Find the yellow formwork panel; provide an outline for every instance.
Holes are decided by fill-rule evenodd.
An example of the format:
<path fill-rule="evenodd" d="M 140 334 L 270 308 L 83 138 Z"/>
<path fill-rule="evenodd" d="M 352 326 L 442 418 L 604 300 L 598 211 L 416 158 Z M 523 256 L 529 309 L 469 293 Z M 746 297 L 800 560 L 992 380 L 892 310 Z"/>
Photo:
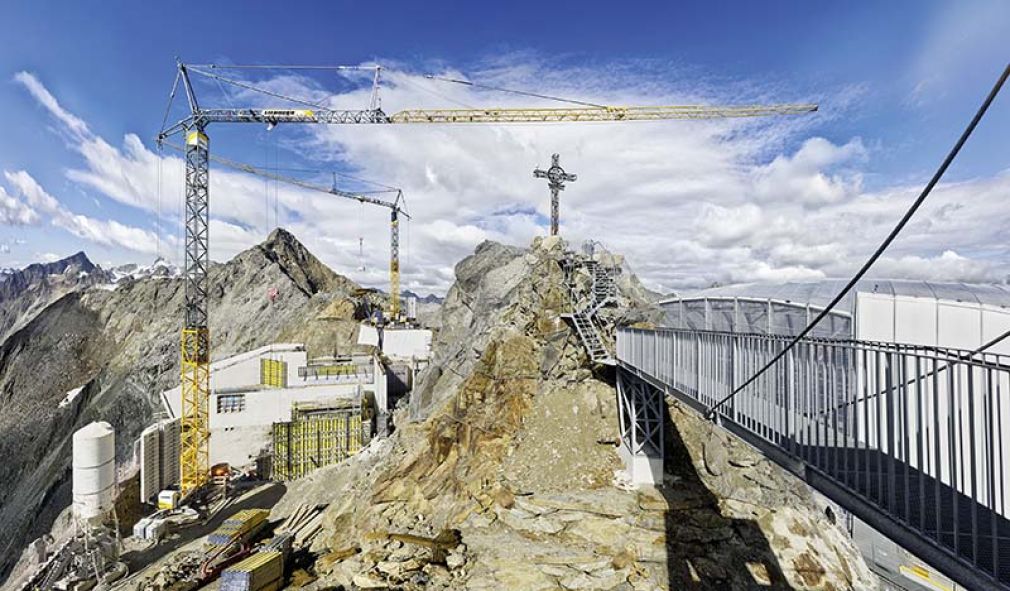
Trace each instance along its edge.
<path fill-rule="evenodd" d="M 357 412 L 347 412 L 305 418 L 289 422 L 277 423 L 273 424 L 273 447 L 274 451 L 273 472 L 273 479 L 284 481 L 299 478 L 320 467 L 338 462 L 358 452 L 367 440 L 361 415 Z"/>
<path fill-rule="evenodd" d="M 282 360 L 277 360 L 265 358 L 260 358 L 260 381 L 262 385 L 272 387 L 287 388 L 287 362 Z"/>

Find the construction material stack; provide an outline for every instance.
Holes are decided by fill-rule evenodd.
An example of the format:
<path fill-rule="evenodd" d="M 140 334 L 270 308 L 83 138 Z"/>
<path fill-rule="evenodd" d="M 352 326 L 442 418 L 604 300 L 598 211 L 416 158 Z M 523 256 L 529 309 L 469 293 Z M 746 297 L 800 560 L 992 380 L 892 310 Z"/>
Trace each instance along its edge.
<path fill-rule="evenodd" d="M 224 521 L 220 527 L 208 536 L 208 543 L 215 546 L 227 545 L 236 540 L 244 540 L 250 538 L 265 525 L 269 513 L 268 509 L 247 509 L 238 512 Z"/>
<path fill-rule="evenodd" d="M 257 552 L 221 573 L 220 580 L 220 591 L 272 591 L 278 589 L 282 586 L 284 563 L 283 555 L 280 551 Z"/>
<path fill-rule="evenodd" d="M 156 422 L 144 429 L 139 440 L 141 502 L 150 502 L 162 491 L 178 485 L 180 476 L 180 419 L 167 419 Z"/>
<path fill-rule="evenodd" d="M 275 539 L 271 543 L 286 536 L 292 536 L 290 546 L 295 550 L 307 548 L 311 545 L 312 541 L 321 531 L 324 505 L 299 505 L 284 521 L 284 523 L 275 530 Z M 276 543 L 285 544 L 281 541 Z"/>

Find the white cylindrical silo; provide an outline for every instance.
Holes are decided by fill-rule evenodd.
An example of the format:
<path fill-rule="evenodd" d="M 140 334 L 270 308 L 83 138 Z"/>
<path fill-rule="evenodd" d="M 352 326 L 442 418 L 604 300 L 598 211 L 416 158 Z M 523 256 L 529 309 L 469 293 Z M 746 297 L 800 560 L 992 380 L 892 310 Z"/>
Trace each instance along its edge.
<path fill-rule="evenodd" d="M 115 499 L 116 480 L 115 465 L 115 434 L 113 428 L 106 422 L 93 422 L 75 432 L 73 436 L 72 469 L 73 509 L 78 518 L 85 521 L 103 516 L 112 510 Z"/>

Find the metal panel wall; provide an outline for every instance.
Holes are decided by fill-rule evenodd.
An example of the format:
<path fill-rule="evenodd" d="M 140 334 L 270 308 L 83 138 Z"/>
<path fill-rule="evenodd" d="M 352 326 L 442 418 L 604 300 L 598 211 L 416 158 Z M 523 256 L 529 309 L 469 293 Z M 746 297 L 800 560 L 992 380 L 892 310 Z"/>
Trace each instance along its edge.
<path fill-rule="evenodd" d="M 157 424 L 147 427 L 142 433 L 140 439 L 140 495 L 141 501 L 146 502 L 156 496 L 161 489 L 161 456 L 160 443 L 161 435 L 159 427 Z M 178 458 L 175 465 L 178 466 Z"/>
<path fill-rule="evenodd" d="M 160 452 L 161 456 L 160 465 L 160 488 L 165 489 L 180 483 L 180 464 L 181 426 L 180 419 L 162 421 L 160 425 Z"/>

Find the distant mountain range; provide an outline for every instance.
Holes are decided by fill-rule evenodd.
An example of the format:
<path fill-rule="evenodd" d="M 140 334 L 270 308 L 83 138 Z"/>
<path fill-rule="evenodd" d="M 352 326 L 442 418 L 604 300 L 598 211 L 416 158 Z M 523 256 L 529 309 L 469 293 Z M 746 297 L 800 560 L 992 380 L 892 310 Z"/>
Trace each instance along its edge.
<path fill-rule="evenodd" d="M 409 297 L 413 297 L 417 298 L 418 302 L 428 304 L 441 304 L 445 299 L 434 294 L 430 294 L 426 296 L 421 296 L 409 290 L 402 290 L 400 296 L 404 298 Z"/>
<path fill-rule="evenodd" d="M 181 269 L 163 258 L 159 257 L 150 265 L 140 265 L 133 263 L 126 264 L 114 267 L 110 270 L 113 276 L 113 282 L 116 283 L 127 278 L 132 279 L 138 279 L 150 277 L 179 277 L 182 273 Z"/>

